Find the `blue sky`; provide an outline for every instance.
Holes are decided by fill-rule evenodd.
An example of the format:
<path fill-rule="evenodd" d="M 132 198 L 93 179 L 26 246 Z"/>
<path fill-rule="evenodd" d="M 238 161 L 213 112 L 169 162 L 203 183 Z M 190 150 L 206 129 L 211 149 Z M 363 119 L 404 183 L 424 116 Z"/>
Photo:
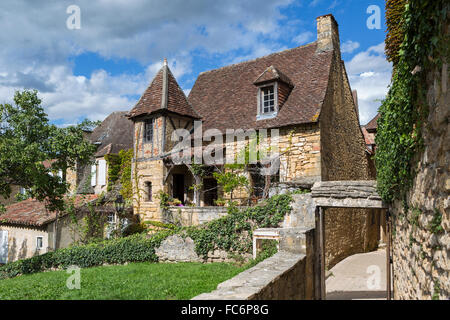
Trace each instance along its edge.
<path fill-rule="evenodd" d="M 386 93 L 391 73 L 391 65 L 385 61 L 383 44 L 385 35 L 384 12 L 384 1 L 344 0 L 281 0 L 263 1 L 259 0 L 214 2 L 205 0 L 190 1 L 184 0 L 155 0 L 43 1 L 35 2 L 22 0 L 2 1 L 0 5 L 0 28 L 7 31 L 0 34 L 0 42 L 9 44 L 0 49 L 0 103 L 11 101 L 14 91 L 26 88 L 37 88 L 50 119 L 58 125 L 67 125 L 75 123 L 86 117 L 94 120 L 101 120 L 113 111 L 131 109 L 161 65 L 163 58 L 167 57 L 170 66 L 180 85 L 188 94 L 200 72 L 243 61 L 315 41 L 317 32 L 315 17 L 332 12 L 339 24 L 342 54 L 352 87 L 358 90 L 362 125 L 367 123 L 376 113 L 379 102 Z M 381 29 L 368 29 L 366 22 L 371 15 L 367 13 L 367 7 L 375 5 L 381 9 Z M 80 8 L 80 29 L 68 29 L 65 22 L 71 14 L 66 12 L 68 6 L 74 4 Z"/>

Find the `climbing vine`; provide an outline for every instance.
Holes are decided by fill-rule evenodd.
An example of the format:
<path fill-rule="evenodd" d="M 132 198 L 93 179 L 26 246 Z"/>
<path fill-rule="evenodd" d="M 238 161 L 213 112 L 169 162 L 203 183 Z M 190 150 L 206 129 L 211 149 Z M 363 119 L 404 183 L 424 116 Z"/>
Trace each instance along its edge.
<path fill-rule="evenodd" d="M 285 215 L 289 214 L 292 209 L 291 205 L 292 197 L 290 194 L 284 194 L 271 197 L 259 205 L 242 209 L 232 205 L 228 207 L 228 215 L 210 222 L 204 225 L 186 228 L 183 229 L 183 234 L 190 237 L 195 241 L 197 254 L 206 258 L 209 252 L 218 249 L 236 253 L 247 253 L 251 251 L 252 245 L 252 231 L 258 228 L 264 228 L 277 227 L 283 220 Z"/>
<path fill-rule="evenodd" d="M 114 185 L 119 181 L 121 185 L 121 192 L 122 196 L 126 199 L 132 199 L 131 167 L 131 163 L 133 156 L 133 149 L 127 150 L 122 150 L 117 154 L 109 154 L 104 157 L 108 165 L 108 182 L 107 191 L 111 191 Z"/>
<path fill-rule="evenodd" d="M 426 76 L 429 71 L 436 70 L 442 66 L 442 58 L 449 60 L 448 36 L 443 33 L 443 22 L 446 18 L 449 4 L 441 1 L 423 0 L 409 0 L 405 6 L 402 18 L 398 21 L 399 14 L 389 16 L 387 20 L 388 31 L 399 30 L 394 25 L 401 23 L 404 34 L 403 41 L 398 52 L 398 62 L 395 66 L 391 85 L 387 96 L 380 108 L 380 116 L 376 138 L 377 148 L 376 158 L 378 191 L 384 200 L 389 202 L 398 199 L 403 199 L 410 188 L 415 175 L 413 159 L 423 145 L 422 136 L 423 122 L 426 118 L 428 113 L 428 107 L 426 99 Z M 393 40 L 399 38 L 389 33 L 386 39 L 386 48 L 394 48 Z M 397 54 L 393 52 L 389 54 L 393 59 Z"/>

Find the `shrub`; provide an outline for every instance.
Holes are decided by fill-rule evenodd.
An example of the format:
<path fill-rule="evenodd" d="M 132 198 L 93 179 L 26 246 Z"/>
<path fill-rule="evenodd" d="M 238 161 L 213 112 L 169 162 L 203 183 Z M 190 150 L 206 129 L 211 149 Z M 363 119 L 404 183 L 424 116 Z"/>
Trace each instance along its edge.
<path fill-rule="evenodd" d="M 22 260 L 6 264 L 0 268 L 0 279 L 14 277 L 23 274 L 30 274 L 56 268 L 63 269 L 73 265 L 83 268 L 103 265 L 104 264 L 122 264 L 128 262 L 157 262 L 158 258 L 155 253 L 155 248 L 159 246 L 164 239 L 173 233 L 173 231 L 162 231 L 150 237 L 144 234 L 137 234 L 127 237 L 110 240 L 84 245 L 78 245 Z"/>
<path fill-rule="evenodd" d="M 185 228 L 185 234 L 190 237 L 195 241 L 196 249 L 197 254 L 206 258 L 209 252 L 216 249 L 239 253 L 247 253 L 251 251 L 252 245 L 252 231 L 258 228 L 266 228 L 277 227 L 284 218 L 292 209 L 291 205 L 292 197 L 290 194 L 272 196 L 271 198 L 254 207 L 249 207 L 244 209 L 240 209 L 233 205 L 228 208 L 228 215 L 210 222 L 204 225 L 200 226 Z"/>

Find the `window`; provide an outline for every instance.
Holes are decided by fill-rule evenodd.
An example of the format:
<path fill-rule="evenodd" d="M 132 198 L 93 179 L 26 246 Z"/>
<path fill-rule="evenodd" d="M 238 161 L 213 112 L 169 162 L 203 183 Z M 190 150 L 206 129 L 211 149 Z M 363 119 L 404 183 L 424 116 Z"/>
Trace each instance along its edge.
<path fill-rule="evenodd" d="M 43 237 L 39 236 L 36 239 L 36 250 L 39 250 L 43 248 Z"/>
<path fill-rule="evenodd" d="M 107 218 L 107 222 L 110 224 L 114 224 L 115 222 L 115 214 L 113 213 L 109 213 Z"/>
<path fill-rule="evenodd" d="M 151 120 L 146 120 L 144 124 L 144 142 L 152 142 L 153 138 L 153 119 L 149 119 Z"/>
<path fill-rule="evenodd" d="M 261 113 L 271 113 L 275 111 L 275 99 L 274 86 L 269 86 L 267 87 L 261 88 Z"/>
<path fill-rule="evenodd" d="M 145 185 L 146 185 L 147 197 L 147 201 L 151 202 L 152 200 L 152 183 L 150 182 L 146 182 Z"/>

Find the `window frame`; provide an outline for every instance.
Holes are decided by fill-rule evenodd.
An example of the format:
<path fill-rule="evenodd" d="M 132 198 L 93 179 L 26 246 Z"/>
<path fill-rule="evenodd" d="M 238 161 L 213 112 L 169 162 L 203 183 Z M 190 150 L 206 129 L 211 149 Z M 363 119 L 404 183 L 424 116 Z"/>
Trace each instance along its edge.
<path fill-rule="evenodd" d="M 274 81 L 276 82 L 272 82 L 259 86 L 258 89 L 257 102 L 258 100 L 257 107 L 257 120 L 262 120 L 274 118 L 278 113 L 278 82 Z M 273 111 L 265 112 L 264 111 L 264 89 L 268 88 L 270 87 L 274 88 L 273 89 L 273 94 L 274 98 Z"/>
<path fill-rule="evenodd" d="M 36 250 L 38 251 L 43 249 L 43 236 L 37 236 L 36 239 Z M 39 243 L 39 238 L 40 240 L 40 246 L 38 245 Z"/>
<path fill-rule="evenodd" d="M 143 131 L 143 142 L 146 143 L 151 143 L 153 142 L 154 132 L 154 118 L 150 118 L 143 121 L 144 130 Z M 151 137 L 149 140 L 148 135 L 148 128 L 151 128 Z"/>

